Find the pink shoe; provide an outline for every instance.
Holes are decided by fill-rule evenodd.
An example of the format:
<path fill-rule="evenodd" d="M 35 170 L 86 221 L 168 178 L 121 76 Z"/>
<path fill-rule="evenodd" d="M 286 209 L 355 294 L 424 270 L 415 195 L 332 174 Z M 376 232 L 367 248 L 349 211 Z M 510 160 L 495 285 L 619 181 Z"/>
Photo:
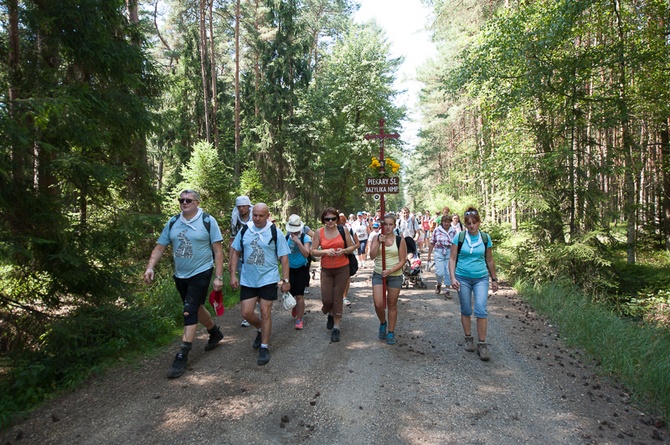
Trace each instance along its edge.
<path fill-rule="evenodd" d="M 295 329 L 298 330 L 302 330 L 303 328 L 303 321 L 301 319 L 297 319 L 295 323 Z"/>

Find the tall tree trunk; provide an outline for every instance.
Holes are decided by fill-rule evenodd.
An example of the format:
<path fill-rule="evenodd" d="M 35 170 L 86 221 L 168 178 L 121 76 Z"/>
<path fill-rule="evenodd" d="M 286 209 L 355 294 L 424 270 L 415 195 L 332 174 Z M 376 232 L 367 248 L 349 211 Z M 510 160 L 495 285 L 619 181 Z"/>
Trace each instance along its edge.
<path fill-rule="evenodd" d="M 662 199 L 663 217 L 662 227 L 666 249 L 670 251 L 670 116 L 668 116 L 661 127 L 661 145 L 662 161 L 663 195 Z"/>
<path fill-rule="evenodd" d="M 206 23 L 206 4 L 207 0 L 200 0 L 199 5 L 199 20 L 200 40 L 199 44 L 200 48 L 200 61 L 202 82 L 204 111 L 205 129 L 205 140 L 211 144 L 210 111 L 209 84 L 207 78 L 207 68 L 206 68 L 208 57 L 208 45 Z"/>
<path fill-rule="evenodd" d="M 8 0 L 7 4 L 9 15 L 9 70 L 8 74 L 9 88 L 8 94 L 9 104 L 9 117 L 16 121 L 17 115 L 16 104 L 19 97 L 19 78 L 20 74 L 19 65 L 20 52 L 19 37 L 19 25 L 18 0 Z M 12 138 L 11 145 L 12 175 L 13 182 L 20 184 L 25 180 L 25 163 L 27 157 L 23 145 L 19 143 L 18 138 Z"/>
<path fill-rule="evenodd" d="M 635 167 L 634 145 L 630 129 L 630 120 L 627 101 L 627 81 L 625 47 L 625 34 L 620 1 L 614 0 L 613 5 L 616 19 L 618 34 L 618 76 L 617 83 L 620 87 L 619 91 L 618 108 L 621 128 L 624 159 L 624 212 L 627 222 L 627 264 L 635 264 L 636 258 L 636 216 Z"/>
<path fill-rule="evenodd" d="M 240 63 L 241 59 L 240 48 L 240 27 L 241 13 L 240 0 L 236 0 L 235 27 L 235 64 L 234 87 L 235 91 L 234 118 L 234 150 L 235 154 L 234 171 L 234 177 L 237 183 L 240 176 L 240 166 L 239 157 L 241 146 L 241 137 L 240 133 L 241 129 L 240 118 Z"/>
<path fill-rule="evenodd" d="M 217 90 L 217 80 L 216 57 L 213 27 L 213 4 L 214 0 L 209 0 L 209 24 L 211 60 L 210 64 L 212 96 L 212 118 L 211 120 L 213 129 L 214 141 L 214 148 L 218 150 L 219 140 L 219 134 L 217 122 L 218 105 Z"/>

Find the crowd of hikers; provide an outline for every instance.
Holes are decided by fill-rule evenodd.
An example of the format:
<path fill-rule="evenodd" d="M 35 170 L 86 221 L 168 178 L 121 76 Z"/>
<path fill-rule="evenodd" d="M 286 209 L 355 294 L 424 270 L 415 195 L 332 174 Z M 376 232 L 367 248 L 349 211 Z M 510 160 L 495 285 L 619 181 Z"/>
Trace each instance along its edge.
<path fill-rule="evenodd" d="M 347 216 L 331 206 L 320 213 L 321 227 L 314 229 L 307 226 L 299 215 L 291 214 L 285 226 L 278 226 L 265 203 L 252 203 L 248 196 L 237 196 L 231 218 L 231 233 L 228 245 L 228 271 L 231 290 L 239 290 L 242 326 L 254 326 L 253 348 L 258 350 L 257 365 L 266 365 L 270 360 L 269 346 L 271 334 L 273 302 L 290 293 L 295 301 L 292 310 L 296 330 L 304 329 L 305 294 L 309 292 L 310 278 L 315 272 L 320 274 L 321 307 L 333 344 L 341 341 L 343 308 L 352 304 L 348 296 L 351 277 L 362 269 L 371 269 L 374 308 L 379 321 L 378 337 L 390 346 L 398 343 L 395 333 L 398 317 L 397 301 L 402 287 L 424 270 L 419 256 L 427 252 L 426 269 L 434 269 L 436 280 L 435 293 L 452 299 L 451 290 L 458 296 L 466 351 L 477 352 L 481 361 L 491 360 L 486 341 L 487 330 L 489 279 L 492 292 L 497 292 L 498 285 L 490 235 L 479 230 L 481 219 L 478 209 L 470 207 L 463 213 L 463 221 L 446 207 L 432 215 L 429 211 L 412 213 L 408 208 L 382 215 L 378 209 L 374 214 L 362 211 Z M 154 278 L 154 269 L 167 247 L 171 245 L 174 259 L 174 281 L 183 303 L 184 328 L 180 347 L 167 374 L 167 378 L 176 378 L 184 374 L 198 323 L 202 323 L 210 334 L 204 351 L 215 349 L 224 336 L 205 306 L 208 295 L 213 306 L 222 309 L 222 293 L 224 285 L 223 235 L 216 219 L 199 207 L 201 197 L 196 190 L 181 191 L 178 200 L 181 212 L 167 221 L 150 256 L 144 275 L 145 283 L 151 283 Z M 472 334 L 471 318 L 474 311 L 477 341 Z"/>

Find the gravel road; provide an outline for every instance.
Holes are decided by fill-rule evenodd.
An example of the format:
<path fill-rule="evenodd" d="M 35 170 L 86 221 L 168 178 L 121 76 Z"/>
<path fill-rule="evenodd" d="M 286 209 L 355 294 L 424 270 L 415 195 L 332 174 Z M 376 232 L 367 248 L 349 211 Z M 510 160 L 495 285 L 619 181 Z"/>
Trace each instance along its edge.
<path fill-rule="evenodd" d="M 240 327 L 239 308 L 229 309 L 218 321 L 225 335 L 221 347 L 206 353 L 202 350 L 208 336 L 202 327 L 190 356 L 189 371 L 177 380 L 164 378 L 178 344 L 134 366 L 122 366 L 45 405 L 0 434 L 0 444 L 345 444 L 653 444 L 670 443 L 670 436 L 663 423 L 632 405 L 624 388 L 597 375 L 597 366 L 577 350 L 565 348 L 553 327 L 536 315 L 511 289 L 504 287 L 489 300 L 489 348 L 493 359 L 482 363 L 476 354 L 464 351 L 457 301 L 434 294 L 434 275 L 425 273 L 430 288 L 402 290 L 397 329 L 398 344 L 391 346 L 377 339 L 378 322 L 373 310 L 369 269 L 362 269 L 353 279 L 350 295 L 353 304 L 344 311 L 341 342 L 332 344 L 321 312 L 318 275 L 308 295 L 304 331 L 294 331 L 291 315 L 276 304 L 273 313 L 273 332 L 270 344 L 271 360 L 267 366 L 256 365 L 257 352 L 251 348 L 254 329 Z"/>

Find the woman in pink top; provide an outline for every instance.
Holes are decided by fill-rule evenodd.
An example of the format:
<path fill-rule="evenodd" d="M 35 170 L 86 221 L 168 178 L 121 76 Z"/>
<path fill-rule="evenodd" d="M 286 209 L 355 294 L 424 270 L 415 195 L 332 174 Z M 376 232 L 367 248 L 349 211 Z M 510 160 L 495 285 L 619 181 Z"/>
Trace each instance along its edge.
<path fill-rule="evenodd" d="M 333 208 L 328 208 L 321 213 L 321 221 L 325 226 L 315 232 L 312 244 L 311 254 L 315 257 L 321 257 L 321 278 L 322 312 L 328 315 L 326 329 L 332 329 L 331 338 L 332 343 L 340 341 L 340 322 L 342 317 L 343 301 L 344 292 L 349 279 L 349 262 L 347 255 L 354 252 L 356 248 L 348 230 L 343 228 L 341 232 L 337 224 L 339 217 L 337 210 Z M 341 233 L 344 233 L 344 240 Z"/>

